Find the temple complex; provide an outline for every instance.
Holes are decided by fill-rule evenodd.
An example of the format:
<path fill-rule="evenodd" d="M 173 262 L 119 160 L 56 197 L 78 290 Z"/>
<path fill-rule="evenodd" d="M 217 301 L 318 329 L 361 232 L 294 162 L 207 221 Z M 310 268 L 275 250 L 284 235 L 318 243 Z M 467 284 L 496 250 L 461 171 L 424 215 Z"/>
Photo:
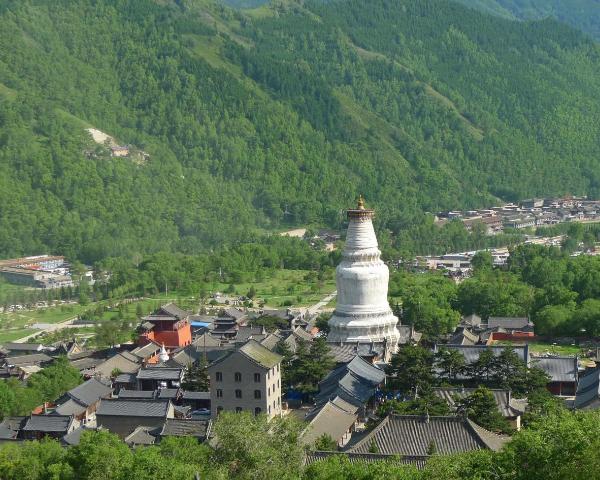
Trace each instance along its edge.
<path fill-rule="evenodd" d="M 337 305 L 332 317 L 329 321 L 330 331 L 327 342 L 341 346 L 345 345 L 376 344 L 383 346 L 381 360 L 388 361 L 391 354 L 396 352 L 400 335 L 397 328 L 398 318 L 394 316 L 387 299 L 389 273 L 388 268 L 380 258 L 381 253 L 379 249 L 372 222 L 374 211 L 365 208 L 363 198 L 359 197 L 357 208 L 348 210 L 347 214 L 349 222 L 345 246 L 341 261 L 336 270 L 337 296 Z"/>

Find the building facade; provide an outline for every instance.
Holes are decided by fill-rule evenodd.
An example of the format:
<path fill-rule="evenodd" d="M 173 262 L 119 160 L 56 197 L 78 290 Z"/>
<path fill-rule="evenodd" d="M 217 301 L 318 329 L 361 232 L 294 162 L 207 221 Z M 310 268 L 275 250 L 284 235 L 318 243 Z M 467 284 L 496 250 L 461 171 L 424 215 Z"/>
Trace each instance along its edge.
<path fill-rule="evenodd" d="M 384 342 L 386 346 L 387 356 L 396 351 L 399 339 L 399 333 L 396 327 L 398 320 L 393 314 L 387 298 L 389 275 L 388 268 L 381 259 L 381 255 L 372 222 L 374 211 L 366 208 L 360 196 L 357 208 L 347 212 L 349 222 L 345 246 L 341 262 L 336 269 L 337 303 L 333 316 L 329 321 L 330 329 L 327 342 L 342 344 L 349 343 L 370 343 Z"/>
<path fill-rule="evenodd" d="M 266 414 L 269 418 L 281 414 L 282 407 L 281 400 L 281 365 L 282 357 L 264 347 L 254 340 L 250 340 L 238 349 L 232 351 L 209 366 L 208 370 L 210 378 L 211 414 L 215 419 L 221 411 L 239 412 L 248 411 L 254 414 Z"/>

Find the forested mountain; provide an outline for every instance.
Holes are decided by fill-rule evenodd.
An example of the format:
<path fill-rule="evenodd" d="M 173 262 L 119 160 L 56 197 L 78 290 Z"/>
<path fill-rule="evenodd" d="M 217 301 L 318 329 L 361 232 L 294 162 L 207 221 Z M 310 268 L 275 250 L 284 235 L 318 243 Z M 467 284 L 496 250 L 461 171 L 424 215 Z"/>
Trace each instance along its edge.
<path fill-rule="evenodd" d="M 286 2 L 242 12 L 202 0 L 6 0 L 0 4 L 0 255 L 32 254 L 51 249 L 90 262 L 104 257 L 168 250 L 193 252 L 287 225 L 309 224 L 338 225 L 341 209 L 352 204 L 360 191 L 378 211 L 378 224 L 397 233 L 423 228 L 423 211 L 485 205 L 500 198 L 511 200 L 531 195 L 572 193 L 596 196 L 600 193 L 600 48 L 583 34 L 552 20 L 530 23 L 507 21 L 443 0 L 336 0 L 328 2 Z M 110 156 L 107 149 L 92 142 L 84 128 L 95 127 L 150 154 L 143 163 Z"/>
<path fill-rule="evenodd" d="M 600 0 L 456 0 L 471 7 L 479 9 L 485 12 L 504 17 L 522 20 L 538 20 L 548 17 L 552 17 L 581 30 L 600 40 Z"/>

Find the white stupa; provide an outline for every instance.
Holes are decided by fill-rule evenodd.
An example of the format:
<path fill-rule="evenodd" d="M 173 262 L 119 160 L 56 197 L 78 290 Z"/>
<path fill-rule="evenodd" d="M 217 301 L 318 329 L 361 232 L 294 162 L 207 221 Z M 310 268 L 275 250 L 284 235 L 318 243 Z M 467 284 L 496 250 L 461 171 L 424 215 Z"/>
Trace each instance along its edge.
<path fill-rule="evenodd" d="M 389 275 L 388 268 L 380 258 L 381 253 L 379 249 L 372 222 L 374 210 L 365 209 L 363 198 L 359 197 L 357 208 L 346 211 L 349 222 L 347 232 L 346 243 L 342 256 L 342 260 L 336 270 L 337 296 L 337 305 L 332 317 L 329 321 L 330 330 L 327 342 L 344 344 L 371 343 L 385 343 L 387 355 L 396 352 L 399 338 L 399 333 L 396 327 L 398 320 L 391 310 L 387 298 Z"/>

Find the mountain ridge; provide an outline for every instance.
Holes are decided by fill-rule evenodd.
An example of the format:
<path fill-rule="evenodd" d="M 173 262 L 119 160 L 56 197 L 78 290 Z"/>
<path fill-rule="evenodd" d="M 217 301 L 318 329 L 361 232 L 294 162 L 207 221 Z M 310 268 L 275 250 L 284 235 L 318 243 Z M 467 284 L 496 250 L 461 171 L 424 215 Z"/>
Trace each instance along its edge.
<path fill-rule="evenodd" d="M 362 192 L 378 212 L 378 227 L 399 236 L 425 222 L 424 211 L 489 205 L 500 198 L 511 200 L 533 195 L 573 193 L 599 195 L 597 105 L 594 100 L 600 92 L 600 51 L 588 38 L 549 19 L 529 24 L 501 20 L 445 1 L 423 0 L 357 2 L 282 2 L 257 10 L 237 11 L 206 0 L 167 1 L 135 0 L 105 1 L 27 0 L 7 2 L 0 11 L 0 172 L 5 180 L 0 185 L 0 254 L 5 256 L 56 251 L 90 262 L 108 256 L 133 255 L 164 250 L 194 252 L 225 243 L 256 240 L 257 235 L 289 225 L 342 225 L 342 211 Z M 93 126 L 150 154 L 149 162 L 139 166 L 111 156 L 88 138 L 81 125 Z"/>

